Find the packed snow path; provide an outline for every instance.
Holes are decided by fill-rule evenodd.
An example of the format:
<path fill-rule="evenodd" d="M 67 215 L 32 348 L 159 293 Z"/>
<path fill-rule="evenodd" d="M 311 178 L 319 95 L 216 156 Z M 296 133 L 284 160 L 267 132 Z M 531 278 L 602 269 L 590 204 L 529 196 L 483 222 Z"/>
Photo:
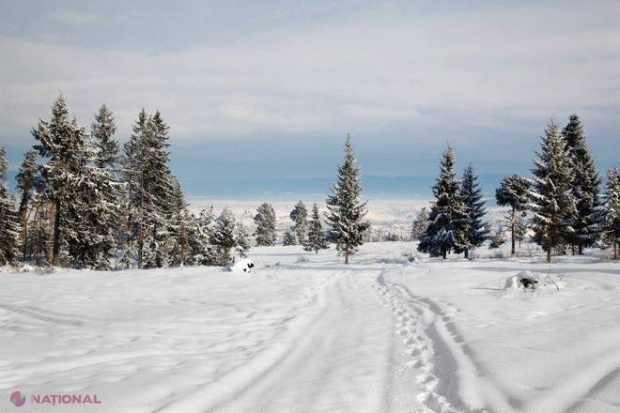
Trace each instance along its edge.
<path fill-rule="evenodd" d="M 620 411 L 620 271 L 617 264 L 579 261 L 549 265 L 506 261 L 465 261 L 408 263 L 394 243 L 365 246 L 351 266 L 344 266 L 332 251 L 297 262 L 303 252 L 290 247 L 256 249 L 254 257 L 257 267 L 253 274 L 235 274 L 212 268 L 109 272 L 65 271 L 50 275 L 0 274 L 0 411 L 13 409 L 8 397 L 17 390 L 27 396 L 20 412 L 60 411 L 67 412 L 203 412 L 226 413 L 248 412 L 497 413 L 610 413 Z M 540 273 L 563 273 L 560 292 L 552 285 L 535 293 L 504 289 L 506 278 L 525 269 Z M 33 406 L 29 396 L 66 394 L 97 395 L 101 405 Z"/>

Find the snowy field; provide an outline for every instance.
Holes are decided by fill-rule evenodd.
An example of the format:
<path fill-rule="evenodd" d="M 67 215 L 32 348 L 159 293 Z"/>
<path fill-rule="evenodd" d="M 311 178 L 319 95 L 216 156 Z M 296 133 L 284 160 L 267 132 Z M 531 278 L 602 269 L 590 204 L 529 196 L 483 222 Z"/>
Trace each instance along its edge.
<path fill-rule="evenodd" d="M 481 259 L 474 261 L 407 261 L 415 247 L 410 243 L 367 243 L 347 267 L 333 250 L 310 255 L 297 247 L 269 247 L 250 250 L 256 265 L 253 274 L 237 274 L 211 268 L 111 272 L 65 271 L 50 274 L 0 274 L 0 411 L 14 411 L 8 397 L 17 390 L 27 397 L 19 412 L 293 412 L 533 412 L 620 412 L 620 265 L 595 259 L 566 257 L 551 265 L 521 261 Z M 96 395 L 101 404 L 32 404 L 31 395 Z M 535 293 L 506 287 L 506 279 L 524 270 L 540 275 L 541 286 Z"/>

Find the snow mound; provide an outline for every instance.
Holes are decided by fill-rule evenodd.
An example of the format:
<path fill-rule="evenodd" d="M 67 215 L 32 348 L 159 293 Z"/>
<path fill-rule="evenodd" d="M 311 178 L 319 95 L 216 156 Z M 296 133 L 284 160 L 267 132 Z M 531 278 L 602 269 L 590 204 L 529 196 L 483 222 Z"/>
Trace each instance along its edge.
<path fill-rule="evenodd" d="M 229 270 L 233 272 L 241 272 L 248 273 L 252 272 L 252 268 L 254 267 L 254 264 L 251 259 L 245 258 L 244 259 L 240 259 L 234 262 L 229 266 Z"/>
<path fill-rule="evenodd" d="M 514 275 L 507 278 L 504 289 L 519 289 L 524 288 L 525 284 L 524 283 L 524 279 L 526 283 L 529 281 L 535 281 L 537 284 L 538 276 L 531 271 L 527 270 L 528 271 L 522 271 Z"/>

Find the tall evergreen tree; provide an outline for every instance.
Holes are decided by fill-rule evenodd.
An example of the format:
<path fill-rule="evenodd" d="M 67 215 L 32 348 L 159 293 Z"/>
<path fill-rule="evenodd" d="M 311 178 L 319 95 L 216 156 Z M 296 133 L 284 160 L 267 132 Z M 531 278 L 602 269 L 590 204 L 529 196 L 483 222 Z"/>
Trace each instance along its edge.
<path fill-rule="evenodd" d="M 571 157 L 573 174 L 572 189 L 576 204 L 576 210 L 571 222 L 574 232 L 570 235 L 569 240 L 573 248 L 573 255 L 575 251 L 577 245 L 579 255 L 583 253 L 583 247 L 592 247 L 601 236 L 597 222 L 598 209 L 600 204 L 599 199 L 601 180 L 594 158 L 587 145 L 584 131 L 578 116 L 574 114 L 569 117 L 569 122 L 562 132 L 566 146 Z"/>
<path fill-rule="evenodd" d="M 511 250 L 511 255 L 514 256 L 516 252 L 515 245 L 517 234 L 518 214 L 524 215 L 528 205 L 531 182 L 518 174 L 513 175 L 505 178 L 500 182 L 500 187 L 496 189 L 496 201 L 499 206 L 510 206 L 511 210 L 507 218 L 509 220 L 511 228 L 511 239 L 512 243 Z"/>
<path fill-rule="evenodd" d="M 547 126 L 541 145 L 541 151 L 536 153 L 537 157 L 534 161 L 534 167 L 532 171 L 535 177 L 532 194 L 531 192 L 534 213 L 533 220 L 534 239 L 547 253 L 547 261 L 551 263 L 551 254 L 553 249 L 559 249 L 571 239 L 574 230 L 571 224 L 573 216 L 576 212 L 575 201 L 572 189 L 573 174 L 571 156 L 560 133 L 557 123 L 552 119 Z"/>
<path fill-rule="evenodd" d="M 613 256 L 614 260 L 618 260 L 618 252 L 620 241 L 620 168 L 612 168 L 607 173 L 608 180 L 605 187 L 605 191 L 603 205 L 599 208 L 600 212 L 599 224 L 603 233 L 603 239 L 605 243 L 613 247 L 614 254 Z"/>
<path fill-rule="evenodd" d="M 366 202 L 361 202 L 360 198 L 362 193 L 361 178 L 361 169 L 356 165 L 357 161 L 354 153 L 350 136 L 347 136 L 345 147 L 345 155 L 344 164 L 338 168 L 338 181 L 332 185 L 333 195 L 328 196 L 326 200 L 328 211 L 326 217 L 331 226 L 330 237 L 336 244 L 337 251 L 345 256 L 345 264 L 349 264 L 349 259 L 363 243 L 363 235 L 370 227 L 370 223 L 364 220 L 366 213 Z"/>
<path fill-rule="evenodd" d="M 290 217 L 294 224 L 292 228 L 295 233 L 296 237 L 296 242 L 302 245 L 305 243 L 307 236 L 308 216 L 308 212 L 306 207 L 304 203 L 300 200 L 295 206 L 291 212 Z"/>
<path fill-rule="evenodd" d="M 74 176 L 69 170 L 79 161 L 83 147 L 82 139 L 76 139 L 79 135 L 75 123 L 70 120 L 68 107 L 64 96 L 60 95 L 52 107 L 52 116 L 50 122 L 40 120 L 37 128 L 32 130 L 33 137 L 41 143 L 34 146 L 42 158 L 49 159 L 48 163 L 43 168 L 43 178 L 46 182 L 46 197 L 51 202 L 53 221 L 52 250 L 51 265 L 58 265 L 61 245 L 61 221 L 67 202 L 71 202 L 69 189 L 75 181 Z"/>
<path fill-rule="evenodd" d="M 19 253 L 18 247 L 19 227 L 19 221 L 16 213 L 14 209 L 14 201 L 8 191 L 7 177 L 8 165 L 4 148 L 0 148 L 0 265 L 12 264 L 16 264 Z"/>
<path fill-rule="evenodd" d="M 306 241 L 304 245 L 304 250 L 309 251 L 314 251 L 317 255 L 319 250 L 324 249 L 328 249 L 329 247 L 323 228 L 321 216 L 320 216 L 317 204 L 315 203 L 312 209 L 312 213 L 308 228 L 308 236 Z"/>
<path fill-rule="evenodd" d="M 28 248 L 29 218 L 35 198 L 39 177 L 39 173 L 37 161 L 37 151 L 31 150 L 25 154 L 24 160 L 20 166 L 16 177 L 17 183 L 17 191 L 21 194 L 18 213 L 19 213 L 21 228 L 21 245 L 22 259 L 25 261 L 28 255 Z"/>
<path fill-rule="evenodd" d="M 263 203 L 258 208 L 254 220 L 257 226 L 254 233 L 257 246 L 271 246 L 275 244 L 277 237 L 275 229 L 276 221 L 276 217 L 274 209 L 272 205 L 267 203 Z"/>
<path fill-rule="evenodd" d="M 432 204 L 428 218 L 429 222 L 425 233 L 421 236 L 418 251 L 428 253 L 434 257 L 447 258 L 447 254 L 454 250 L 463 249 L 463 223 L 466 217 L 465 212 L 465 207 L 459 195 L 460 182 L 456 179 L 456 173 L 454 172 L 455 156 L 452 148 L 448 145 L 440 164 L 440 174 L 432 190 L 437 201 Z"/>
<path fill-rule="evenodd" d="M 132 135 L 124 147 L 123 173 L 126 180 L 125 211 L 127 234 L 126 238 L 125 261 L 134 250 L 138 268 L 162 267 L 168 261 L 165 245 L 170 234 L 168 224 L 176 208 L 174 190 L 176 181 L 169 168 L 168 135 L 169 128 L 158 111 L 150 118 L 142 109 L 134 126 Z"/>
<path fill-rule="evenodd" d="M 228 209 L 224 209 L 221 214 L 216 220 L 214 230 L 212 234 L 211 242 L 216 248 L 218 253 L 217 264 L 222 265 L 227 265 L 231 260 L 230 252 L 237 244 L 235 233 L 236 229 L 236 220 L 232 212 Z"/>
<path fill-rule="evenodd" d="M 118 142 L 114 137 L 116 131 L 116 127 L 113 114 L 104 103 L 94 117 L 94 121 L 91 125 L 91 135 L 95 149 L 95 164 L 98 168 L 105 169 L 116 170 L 119 159 L 120 146 Z"/>
<path fill-rule="evenodd" d="M 459 192 L 459 196 L 464 208 L 465 216 L 462 222 L 462 239 L 461 246 L 455 248 L 456 252 L 464 252 L 464 258 L 469 259 L 469 251 L 482 245 L 489 237 L 489 232 L 482 221 L 486 213 L 484 205 L 483 194 L 478 182 L 478 177 L 475 173 L 473 168 L 470 164 L 465 170 L 462 178 Z"/>

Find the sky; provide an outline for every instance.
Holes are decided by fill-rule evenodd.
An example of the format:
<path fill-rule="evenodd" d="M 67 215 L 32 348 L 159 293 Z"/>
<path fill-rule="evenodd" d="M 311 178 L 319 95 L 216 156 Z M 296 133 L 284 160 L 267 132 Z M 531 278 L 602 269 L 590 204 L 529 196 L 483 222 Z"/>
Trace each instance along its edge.
<path fill-rule="evenodd" d="M 173 170 L 181 180 L 311 179 L 335 176 L 336 166 L 342 161 L 344 140 L 350 133 L 363 174 L 385 177 L 430 176 L 437 174 L 439 158 L 448 141 L 454 149 L 461 169 L 471 163 L 480 174 L 528 174 L 545 126 L 551 117 L 565 125 L 570 114 L 577 113 L 583 121 L 589 144 L 602 170 L 620 164 L 620 7 L 619 1 L 342 1 L 293 0 L 229 1 L 62 1 L 0 0 L 0 145 L 5 146 L 14 169 L 34 141 L 30 132 L 40 119 L 49 119 L 51 105 L 62 91 L 79 123 L 89 130 L 93 115 L 104 102 L 114 113 L 118 124 L 118 140 L 125 141 L 140 110 L 160 111 L 169 125 Z"/>

